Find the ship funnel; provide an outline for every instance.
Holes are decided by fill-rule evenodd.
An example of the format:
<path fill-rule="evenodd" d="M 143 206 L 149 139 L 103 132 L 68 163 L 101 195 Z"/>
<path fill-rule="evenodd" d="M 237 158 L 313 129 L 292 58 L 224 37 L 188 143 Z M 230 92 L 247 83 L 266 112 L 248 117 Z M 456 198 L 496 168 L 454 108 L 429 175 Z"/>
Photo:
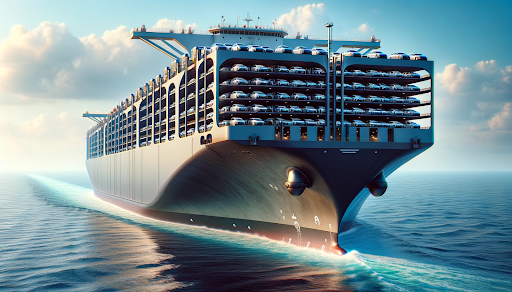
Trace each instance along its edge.
<path fill-rule="evenodd" d="M 288 171 L 288 178 L 285 184 L 290 194 L 294 196 L 299 196 L 304 192 L 305 188 L 310 188 L 311 184 L 308 178 L 304 173 L 297 169 L 293 167 L 289 167 L 287 171 Z"/>
<path fill-rule="evenodd" d="M 373 178 L 373 179 L 367 186 L 368 190 L 369 189 L 373 196 L 378 197 L 382 196 L 385 192 L 387 189 L 388 184 L 387 183 L 383 174 L 383 172 L 380 172 L 377 176 Z"/>

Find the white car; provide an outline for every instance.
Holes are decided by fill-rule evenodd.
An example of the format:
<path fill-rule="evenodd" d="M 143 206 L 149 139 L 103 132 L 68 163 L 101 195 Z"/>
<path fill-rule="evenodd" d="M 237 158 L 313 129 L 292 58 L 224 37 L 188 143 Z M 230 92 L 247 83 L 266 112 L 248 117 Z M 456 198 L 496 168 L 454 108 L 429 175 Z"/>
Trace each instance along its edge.
<path fill-rule="evenodd" d="M 231 106 L 226 106 L 222 107 L 219 111 L 219 113 L 223 113 L 231 111 L 230 110 Z"/>
<path fill-rule="evenodd" d="M 345 120 L 343 122 L 343 126 L 346 127 L 351 126 L 351 123 Z"/>
<path fill-rule="evenodd" d="M 320 68 L 313 68 L 311 71 L 312 74 L 324 74 L 326 73 L 324 69 Z"/>
<path fill-rule="evenodd" d="M 260 91 L 254 91 L 248 96 L 252 99 L 257 99 L 261 98 L 264 99 L 268 96 L 266 94 Z"/>
<path fill-rule="evenodd" d="M 187 110 L 187 114 L 194 113 L 195 111 L 195 106 L 193 106 Z"/>
<path fill-rule="evenodd" d="M 296 118 L 292 118 L 291 120 L 291 124 L 293 125 L 297 125 L 302 126 L 300 125 L 305 125 L 305 122 L 303 120 Z"/>
<path fill-rule="evenodd" d="M 325 88 L 326 85 L 324 81 L 318 81 L 317 85 L 319 89 L 320 88 Z"/>
<path fill-rule="evenodd" d="M 230 122 L 229 120 L 224 120 L 219 123 L 219 127 L 227 126 L 231 123 Z"/>
<path fill-rule="evenodd" d="M 305 106 L 302 110 L 302 112 L 307 113 L 317 113 L 318 111 L 319 110 L 311 106 Z"/>
<path fill-rule="evenodd" d="M 414 97 L 409 97 L 403 101 L 406 101 L 404 102 L 411 103 L 416 103 L 418 104 L 422 102 L 418 99 Z"/>
<path fill-rule="evenodd" d="M 325 113 L 326 111 L 325 107 L 323 106 L 318 106 L 318 112 L 321 113 Z"/>
<path fill-rule="evenodd" d="M 220 43 L 214 43 L 211 48 L 212 51 L 217 50 L 227 50 L 227 47 Z"/>
<path fill-rule="evenodd" d="M 276 99 L 290 99 L 290 97 L 287 93 L 279 92 L 275 94 L 274 97 Z"/>
<path fill-rule="evenodd" d="M 230 71 L 248 71 L 248 70 L 247 66 L 246 66 L 242 64 L 236 64 L 231 67 Z"/>
<path fill-rule="evenodd" d="M 247 98 L 247 94 L 242 91 L 234 91 L 230 94 L 230 98 Z"/>
<path fill-rule="evenodd" d="M 265 122 L 260 118 L 251 118 L 248 120 L 248 124 L 251 125 L 255 125 L 253 126 L 260 125 L 265 125 Z"/>
<path fill-rule="evenodd" d="M 409 116 L 420 116 L 420 113 L 416 111 L 411 109 L 406 109 L 408 110 L 404 110 L 404 115 Z"/>
<path fill-rule="evenodd" d="M 207 126 L 207 130 L 211 130 L 213 128 L 214 124 L 213 122 L 209 123 Z"/>
<path fill-rule="evenodd" d="M 405 121 L 405 127 L 410 128 L 420 128 L 420 125 L 416 123 L 411 121 L 407 121 L 406 123 Z"/>
<path fill-rule="evenodd" d="M 395 59 L 406 60 L 410 60 L 410 56 L 404 53 L 398 52 L 396 52 L 392 54 L 389 57 L 389 59 Z"/>
<path fill-rule="evenodd" d="M 404 124 L 397 121 L 392 121 L 389 123 L 391 127 L 396 128 L 404 128 L 405 126 Z"/>
<path fill-rule="evenodd" d="M 427 61 L 427 57 L 424 55 L 420 53 L 413 53 L 411 54 L 410 55 L 410 59 L 413 60 L 422 60 Z"/>
<path fill-rule="evenodd" d="M 306 87 L 307 85 L 304 81 L 298 80 L 294 80 L 291 82 L 291 86 L 298 87 Z"/>
<path fill-rule="evenodd" d="M 382 123 L 379 122 L 374 120 L 369 120 L 366 124 L 366 126 L 373 127 L 379 127 L 383 126 Z"/>
<path fill-rule="evenodd" d="M 352 97 L 345 95 L 343 97 L 343 101 L 348 102 L 354 101 Z M 338 101 L 338 95 L 336 99 Z M 341 99 L 339 100 L 340 102 L 341 100 Z"/>
<path fill-rule="evenodd" d="M 260 72 L 271 72 L 271 69 L 265 66 L 261 65 L 256 65 L 251 68 L 251 71 Z"/>
<path fill-rule="evenodd" d="M 381 113 L 381 111 L 377 109 L 369 108 L 367 108 L 366 111 L 367 114 L 372 115 L 380 115 Z"/>
<path fill-rule="evenodd" d="M 313 99 L 311 100 L 325 100 L 325 95 L 316 93 L 317 94 L 313 94 L 311 98 Z"/>
<path fill-rule="evenodd" d="M 374 70 L 369 70 L 366 72 L 366 76 L 377 77 L 378 77 L 382 76 L 381 72 Z"/>
<path fill-rule="evenodd" d="M 391 115 L 391 112 L 388 110 L 384 110 L 386 109 L 379 108 L 378 110 L 380 111 L 381 115 Z"/>
<path fill-rule="evenodd" d="M 220 96 L 219 95 L 219 99 L 226 99 L 230 98 L 231 93 L 225 93 Z"/>
<path fill-rule="evenodd" d="M 352 85 L 344 83 L 343 86 L 344 89 L 353 89 Z"/>
<path fill-rule="evenodd" d="M 362 127 L 366 126 L 366 124 L 360 120 L 353 120 L 352 125 L 353 126 L 359 127 L 364 126 Z"/>
<path fill-rule="evenodd" d="M 260 78 L 255 78 L 251 80 L 251 84 L 256 85 L 268 85 L 268 80 Z"/>
<path fill-rule="evenodd" d="M 287 73 L 291 72 L 290 71 L 287 67 L 283 66 L 275 66 L 274 68 L 274 72 Z"/>
<path fill-rule="evenodd" d="M 312 51 L 311 54 L 314 55 L 327 55 L 327 52 L 324 50 L 320 48 L 314 48 L 310 51 Z"/>
<path fill-rule="evenodd" d="M 383 103 L 389 103 L 392 101 L 390 99 L 384 96 L 381 96 L 381 99 Z"/>
<path fill-rule="evenodd" d="M 230 107 L 230 111 L 234 111 L 232 112 L 239 111 L 248 111 L 248 108 L 246 106 L 239 104 L 235 104 Z"/>
<path fill-rule="evenodd" d="M 348 50 L 342 53 L 343 56 L 352 57 L 360 57 L 362 56 L 361 53 L 355 50 Z"/>
<path fill-rule="evenodd" d="M 377 84 L 381 87 L 381 90 L 390 90 L 391 88 L 387 85 L 383 83 L 382 83 Z"/>
<path fill-rule="evenodd" d="M 404 77 L 409 78 L 421 78 L 421 77 L 418 73 L 412 72 L 406 72 L 405 74 L 404 72 Z"/>
<path fill-rule="evenodd" d="M 289 72 L 292 73 L 296 73 L 305 74 L 306 72 L 306 70 L 301 67 L 297 66 L 294 66 L 290 68 Z"/>
<path fill-rule="evenodd" d="M 343 114 L 347 115 L 354 114 L 353 110 L 345 108 L 344 110 L 343 108 Z"/>
<path fill-rule="evenodd" d="M 366 56 L 369 58 L 380 58 L 387 59 L 387 54 L 384 53 L 380 51 L 374 51 L 370 53 Z"/>
<path fill-rule="evenodd" d="M 365 100 L 365 98 L 360 95 L 353 95 L 352 97 L 353 101 L 358 102 L 364 102 Z"/>
<path fill-rule="evenodd" d="M 289 108 L 288 108 L 285 106 L 277 106 L 274 108 L 274 112 L 290 112 Z"/>
<path fill-rule="evenodd" d="M 381 86 L 373 83 L 369 83 L 366 87 L 367 89 L 376 90 L 380 90 L 381 88 Z"/>
<path fill-rule="evenodd" d="M 241 43 L 236 43 L 231 47 L 231 51 L 248 51 L 249 49 L 245 44 Z"/>
<path fill-rule="evenodd" d="M 175 115 L 172 115 L 169 119 L 169 121 L 174 121 L 175 119 Z"/>
<path fill-rule="evenodd" d="M 364 89 L 366 88 L 365 85 L 364 85 L 360 83 L 355 82 L 352 84 L 352 88 L 355 89 Z M 371 84 L 370 82 L 369 86 Z"/>
<path fill-rule="evenodd" d="M 290 84 L 291 83 L 286 80 L 282 79 L 275 79 L 277 80 L 273 80 L 269 83 L 272 85 L 283 86 L 289 86 Z"/>
<path fill-rule="evenodd" d="M 215 102 L 215 100 L 212 100 L 207 103 L 207 108 L 209 108 L 213 106 Z"/>
<path fill-rule="evenodd" d="M 317 122 L 311 119 L 304 119 L 305 125 L 308 126 L 317 126 Z"/>
<path fill-rule="evenodd" d="M 401 85 L 397 84 L 391 84 L 390 87 L 392 90 L 402 90 L 405 88 Z"/>
<path fill-rule="evenodd" d="M 404 101 L 405 100 L 400 97 L 396 96 L 391 96 L 390 98 L 391 102 L 396 103 L 403 103 Z"/>
<path fill-rule="evenodd" d="M 232 85 L 247 85 L 249 84 L 247 80 L 243 78 L 237 77 L 236 77 L 232 79 L 230 83 Z"/>
<path fill-rule="evenodd" d="M 305 80 L 304 82 L 305 82 L 307 87 L 317 87 L 317 83 L 314 82 L 309 80 Z"/>
<path fill-rule="evenodd" d="M 396 71 L 390 71 L 389 74 L 390 77 L 400 78 L 404 77 L 404 74 L 402 72 Z"/>
<path fill-rule="evenodd" d="M 187 136 L 193 135 L 195 130 L 194 128 L 191 128 L 187 130 Z"/>
<path fill-rule="evenodd" d="M 208 119 L 212 119 L 214 115 L 214 113 L 212 112 L 208 114 L 207 114 L 206 118 Z"/>
<path fill-rule="evenodd" d="M 292 49 L 289 47 L 285 45 L 281 45 L 279 46 L 275 49 L 275 53 L 292 53 Z"/>
<path fill-rule="evenodd" d="M 246 124 L 245 120 L 241 119 L 243 118 L 237 117 L 232 117 L 230 121 L 229 120 L 229 124 L 234 126 L 235 125 L 244 125 Z"/>
<path fill-rule="evenodd" d="M 257 45 L 248 45 L 249 50 L 247 51 L 252 52 L 264 52 L 264 49 L 261 47 Z"/>
<path fill-rule="evenodd" d="M 169 140 L 173 140 L 175 137 L 175 133 L 174 133 L 169 136 Z"/>
<path fill-rule="evenodd" d="M 261 46 L 261 48 L 262 48 L 264 52 L 268 52 L 273 53 L 274 51 L 273 49 L 267 46 Z"/>
<path fill-rule="evenodd" d="M 251 107 L 251 111 L 256 112 L 271 112 L 272 110 L 264 106 L 259 104 L 256 104 Z"/>
<path fill-rule="evenodd" d="M 205 125 L 203 124 L 200 126 L 199 126 L 198 130 L 200 133 L 204 132 L 205 128 Z"/>
<path fill-rule="evenodd" d="M 349 76 L 350 77 L 354 76 L 354 73 L 349 71 L 344 71 L 343 74 L 345 76 Z"/>
<path fill-rule="evenodd" d="M 294 105 L 290 105 L 289 108 L 290 112 L 295 113 L 293 112 L 298 113 L 302 113 L 302 109 L 299 107 Z"/>
<path fill-rule="evenodd" d="M 418 86 L 412 85 L 406 85 L 408 86 L 404 87 L 405 90 L 414 91 L 420 91 L 420 88 Z"/>
<path fill-rule="evenodd" d="M 368 96 L 366 100 L 370 102 L 378 102 L 378 103 L 382 102 L 382 98 L 377 96 L 371 95 L 369 96 Z"/>
<path fill-rule="evenodd" d="M 402 110 L 398 109 L 390 109 L 391 116 L 392 115 L 398 115 L 396 116 L 401 115 L 399 116 L 404 115 L 404 112 Z"/>
<path fill-rule="evenodd" d="M 289 126 L 291 125 L 291 121 L 280 118 L 276 118 L 275 121 L 275 123 L 276 125 Z"/>
<path fill-rule="evenodd" d="M 317 122 L 317 126 L 325 126 L 326 124 L 325 120 L 323 119 L 318 119 Z"/>
<path fill-rule="evenodd" d="M 366 74 L 366 73 L 360 70 L 356 70 L 358 69 L 352 71 L 352 73 L 353 76 L 365 76 Z"/>
<path fill-rule="evenodd" d="M 294 54 L 311 54 L 312 52 L 311 50 L 303 46 L 298 46 L 294 48 L 292 52 Z"/>
<path fill-rule="evenodd" d="M 302 93 L 293 93 L 291 97 L 292 99 L 299 100 L 308 100 L 309 98 L 305 95 Z"/>

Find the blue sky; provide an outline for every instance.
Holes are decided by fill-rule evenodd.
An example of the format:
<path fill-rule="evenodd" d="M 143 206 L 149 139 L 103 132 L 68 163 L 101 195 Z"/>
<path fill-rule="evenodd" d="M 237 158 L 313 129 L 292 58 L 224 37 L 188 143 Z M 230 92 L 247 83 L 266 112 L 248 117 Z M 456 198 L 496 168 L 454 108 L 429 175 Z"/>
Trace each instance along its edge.
<path fill-rule="evenodd" d="M 167 57 L 139 42 L 127 39 L 127 34 L 132 27 L 166 25 L 177 27 L 191 25 L 196 29 L 205 30 L 219 22 L 221 16 L 225 16 L 227 22 L 236 22 L 238 14 L 243 19 L 248 11 L 253 19 L 260 17 L 259 23 L 269 25 L 275 19 L 293 35 L 299 28 L 302 34 L 315 35 L 327 34 L 323 24 L 330 21 L 334 23 L 333 36 L 368 37 L 372 35 L 382 39 L 382 50 L 389 53 L 395 51 L 422 52 L 435 62 L 436 142 L 433 148 L 407 164 L 403 169 L 512 169 L 512 55 L 508 52 L 512 44 L 512 1 L 473 2 L 461 1 L 320 1 L 223 1 L 222 5 L 204 1 L 155 1 L 148 2 L 134 1 L 20 1 L 0 0 L 0 139 L 4 142 L 0 146 L 0 170 L 31 169 L 84 169 L 85 132 L 91 123 L 78 117 L 83 110 L 107 111 L 141 84 L 158 74 L 170 61 Z"/>

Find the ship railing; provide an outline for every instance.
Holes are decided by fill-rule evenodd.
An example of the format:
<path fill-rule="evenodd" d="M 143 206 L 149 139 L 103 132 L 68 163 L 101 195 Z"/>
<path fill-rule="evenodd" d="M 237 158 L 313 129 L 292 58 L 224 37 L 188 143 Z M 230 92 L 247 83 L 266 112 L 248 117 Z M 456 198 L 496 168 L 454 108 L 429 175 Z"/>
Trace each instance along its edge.
<path fill-rule="evenodd" d="M 381 39 L 370 38 L 352 37 L 332 37 L 332 41 L 347 41 L 368 42 L 381 42 Z M 289 35 L 284 37 L 286 39 L 302 39 L 323 40 L 327 40 L 327 36 L 311 35 L 299 35 L 297 36 Z"/>
<path fill-rule="evenodd" d="M 209 31 L 191 29 L 190 27 L 187 28 L 181 28 L 177 29 L 167 28 L 132 28 L 131 32 L 142 32 L 161 33 L 170 33 L 191 34 L 211 35 Z"/>
<path fill-rule="evenodd" d="M 420 92 L 428 91 L 431 90 L 431 87 L 428 87 L 420 89 Z"/>
<path fill-rule="evenodd" d="M 245 24 L 225 23 L 220 23 L 222 24 L 217 24 L 216 26 L 212 26 L 208 27 L 211 29 L 220 28 L 240 28 L 257 29 L 272 30 L 288 32 L 286 29 L 279 27 L 272 26 L 258 25 L 260 24 L 246 26 L 248 25 L 246 24 Z"/>
<path fill-rule="evenodd" d="M 420 129 L 424 129 L 427 130 L 431 128 L 430 126 L 422 126 L 424 127 L 420 127 Z"/>

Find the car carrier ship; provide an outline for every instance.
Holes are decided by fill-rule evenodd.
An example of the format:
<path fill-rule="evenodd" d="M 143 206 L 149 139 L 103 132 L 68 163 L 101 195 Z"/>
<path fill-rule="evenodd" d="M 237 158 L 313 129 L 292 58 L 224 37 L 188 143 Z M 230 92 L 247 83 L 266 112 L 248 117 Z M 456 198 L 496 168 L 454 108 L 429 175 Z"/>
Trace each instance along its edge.
<path fill-rule="evenodd" d="M 220 23 L 206 31 L 136 28 L 131 31 L 131 38 L 141 40 L 172 58 L 163 72 L 142 86 L 107 114 L 83 113 L 98 123 L 87 132 L 87 169 L 95 194 L 102 199 L 142 215 L 162 220 L 256 234 L 297 245 L 341 253 L 346 252 L 338 245 L 338 234 L 349 229 L 368 195 L 380 196 L 386 191 L 387 185 L 385 178 L 402 165 L 433 145 L 433 63 L 420 55 L 409 56 L 400 53 L 390 56 L 373 50 L 380 48 L 380 39 L 350 40 L 331 38 L 317 39 L 297 34 L 291 38 L 283 28 L 250 25 L 249 16 L 245 25 Z M 340 54 L 337 50 L 353 49 Z"/>

